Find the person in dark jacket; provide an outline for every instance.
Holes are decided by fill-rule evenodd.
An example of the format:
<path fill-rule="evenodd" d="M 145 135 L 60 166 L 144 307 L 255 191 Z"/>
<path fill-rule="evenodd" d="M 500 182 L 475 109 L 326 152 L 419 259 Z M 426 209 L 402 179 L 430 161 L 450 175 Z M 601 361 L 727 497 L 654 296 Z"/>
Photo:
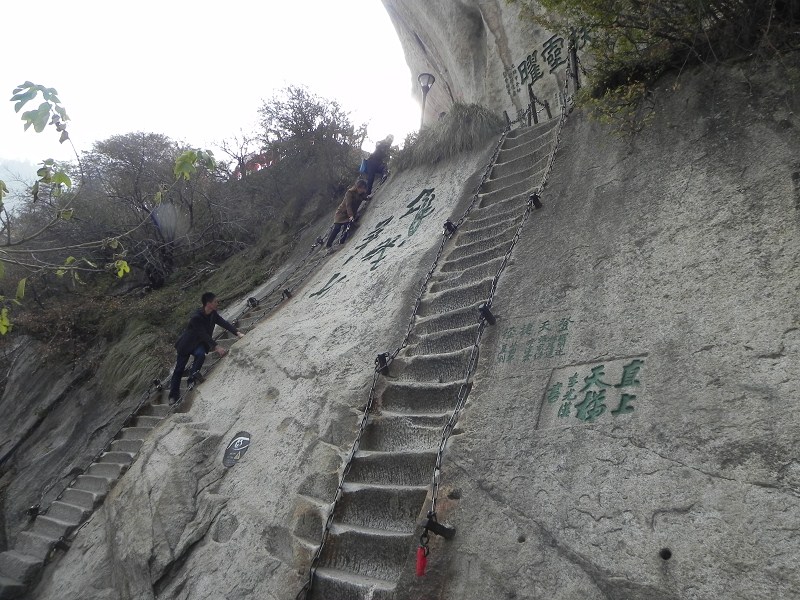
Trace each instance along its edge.
<path fill-rule="evenodd" d="M 342 228 L 346 227 L 354 222 L 359 206 L 367 199 L 367 182 L 361 179 L 359 179 L 354 186 L 348 189 L 334 216 L 334 224 L 326 243 L 326 247 L 330 251 L 333 243 Z M 340 245 L 345 242 L 347 235 L 346 230 L 340 241 Z"/>
<path fill-rule="evenodd" d="M 200 370 L 203 364 L 207 352 L 214 351 L 222 358 L 226 353 L 226 349 L 216 343 L 212 336 L 216 324 L 241 338 L 243 334 L 218 314 L 217 309 L 220 302 L 212 292 L 205 292 L 201 298 L 202 307 L 191 315 L 187 327 L 176 342 L 177 358 L 175 368 L 172 375 L 169 397 L 170 404 L 176 403 L 180 395 L 180 381 L 190 356 L 194 358 L 189 377 L 189 384 L 193 383 L 201 377 Z"/>
<path fill-rule="evenodd" d="M 391 134 L 378 143 L 374 152 L 366 159 L 367 191 L 368 195 L 372 193 L 372 187 L 377 173 L 384 175 L 386 171 L 392 143 L 394 138 Z"/>

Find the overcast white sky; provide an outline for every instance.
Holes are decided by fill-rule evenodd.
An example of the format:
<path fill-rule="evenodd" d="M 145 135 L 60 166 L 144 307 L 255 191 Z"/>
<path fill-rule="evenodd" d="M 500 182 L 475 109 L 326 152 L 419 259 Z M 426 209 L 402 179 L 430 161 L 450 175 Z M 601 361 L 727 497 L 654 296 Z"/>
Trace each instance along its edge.
<path fill-rule="evenodd" d="M 46 158 L 68 159 L 67 145 L 59 146 L 54 129 L 36 135 L 32 128 L 26 132 L 9 99 L 15 86 L 27 80 L 55 88 L 71 119 L 68 131 L 79 150 L 89 149 L 94 141 L 133 131 L 161 132 L 176 140 L 211 149 L 214 143 L 240 132 L 255 130 L 260 102 L 288 84 L 303 84 L 319 95 L 338 100 L 356 123 L 369 122 L 367 147 L 392 132 L 399 141 L 419 125 L 419 91 L 414 89 L 395 30 L 380 0 L 248 0 L 228 2 L 157 0 L 86 0 L 72 1 L 38 0 L 34 3 L 3 1 L 0 41 L 0 159 L 20 159 L 38 162 Z"/>

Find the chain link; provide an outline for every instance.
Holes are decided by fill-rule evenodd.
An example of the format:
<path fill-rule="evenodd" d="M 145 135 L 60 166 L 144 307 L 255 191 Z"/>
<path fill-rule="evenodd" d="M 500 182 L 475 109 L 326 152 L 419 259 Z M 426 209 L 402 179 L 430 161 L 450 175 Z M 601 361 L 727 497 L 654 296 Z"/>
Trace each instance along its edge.
<path fill-rule="evenodd" d="M 453 430 L 464 408 L 471 384 L 477 365 L 479 345 L 486 326 L 486 319 L 481 319 L 465 373 L 464 380 L 459 389 L 455 407 L 442 431 L 431 482 L 431 495 L 430 508 L 428 514 L 435 516 L 441 480 L 441 466 L 446 445 Z M 557 125 L 552 148 L 545 171 L 535 193 L 539 194 L 544 190 L 553 167 L 555 157 L 560 145 L 561 135 L 564 123 L 572 106 L 568 107 L 567 102 L 571 99 L 566 94 L 569 82 L 569 73 L 567 73 L 564 84 L 565 88 L 564 102 L 561 106 L 561 114 Z M 532 199 L 529 198 L 523 217 L 512 239 L 492 282 L 486 303 L 487 308 L 491 307 L 500 277 L 506 267 L 511 254 L 519 239 L 532 208 Z"/>

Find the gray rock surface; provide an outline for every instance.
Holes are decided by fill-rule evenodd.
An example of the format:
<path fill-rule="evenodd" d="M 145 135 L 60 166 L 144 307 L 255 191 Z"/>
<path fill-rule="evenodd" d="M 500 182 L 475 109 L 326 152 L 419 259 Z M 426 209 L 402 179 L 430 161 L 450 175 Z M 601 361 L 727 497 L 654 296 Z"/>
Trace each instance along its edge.
<path fill-rule="evenodd" d="M 566 63 L 566 43 L 562 37 L 544 30 L 533 22 L 521 4 L 501 0 L 382 0 L 399 36 L 412 76 L 410 84 L 413 93 L 421 98 L 422 91 L 416 77 L 426 71 L 437 78 L 427 97 L 425 123 L 432 122 L 442 112 L 448 111 L 453 102 L 478 103 L 498 112 L 507 111 L 513 120 L 517 117 L 517 111 L 528 106 L 529 98 L 527 86 L 532 83 L 534 92 L 539 99 L 548 101 L 555 106 L 558 93 L 562 90 Z M 585 42 L 584 36 L 579 36 L 581 48 Z"/>
<path fill-rule="evenodd" d="M 414 546 L 385 547 L 372 558 L 401 582 L 397 592 L 367 585 L 370 600 L 525 598 L 647 599 L 798 598 L 796 519 L 800 486 L 795 399 L 799 375 L 800 144 L 797 95 L 783 67 L 743 65 L 712 70 L 700 69 L 663 81 L 655 96 L 655 117 L 640 134 L 624 139 L 575 110 L 564 125 L 555 170 L 497 288 L 493 309 L 498 321 L 482 339 L 478 369 L 468 404 L 444 455 L 438 518 L 458 529 L 454 541 L 432 540 L 428 576 L 417 579 L 413 571 Z M 59 551 L 31 596 L 40 599 L 293 599 L 303 584 L 372 380 L 373 359 L 402 340 L 419 281 L 429 267 L 443 220 L 467 202 L 486 151 L 390 178 L 349 243 L 311 273 L 299 291 L 238 343 L 179 414 L 156 427 L 133 464 L 65 553 Z M 383 0 L 405 40 L 413 70 L 438 69 L 431 111 L 446 110 L 452 100 L 480 101 L 498 110 L 515 101 L 506 89 L 502 70 L 517 65 L 528 35 L 541 51 L 543 40 L 515 23 L 516 13 L 501 1 L 411 3 Z M 411 439 L 417 403 L 447 406 L 457 338 L 422 333 L 396 372 L 395 388 L 412 388 L 418 378 L 429 381 L 423 398 L 409 394 L 398 428 L 376 427 L 365 443 Z M 225 470 L 220 458 L 232 436 L 243 429 L 252 433 L 252 446 L 237 465 Z M 451 271 L 424 300 L 423 309 L 433 322 L 454 296 L 440 293 L 460 278 Z M 407 531 L 412 507 L 387 501 L 392 526 Z M 343 513 L 357 521 L 369 512 L 354 494 Z M 444 352 L 439 372 L 416 353 Z M 355 549 L 328 557 L 334 567 L 353 561 Z M 466 254 L 459 263 L 474 276 L 482 267 Z M 273 281 L 280 281 L 306 254 L 303 248 Z M 462 288 L 469 301 L 484 290 Z M 357 466 L 381 474 L 380 463 Z"/>
<path fill-rule="evenodd" d="M 312 551 L 321 539 L 323 514 L 334 496 L 343 457 L 352 444 L 361 408 L 367 400 L 376 355 L 401 343 L 410 315 L 410 302 L 440 240 L 443 220 L 454 215 L 459 204 L 470 200 L 476 181 L 473 175 L 484 168 L 488 149 L 439 166 L 393 175 L 378 192 L 349 243 L 326 260 L 284 304 L 247 334 L 195 392 L 185 412 L 156 427 L 134 463 L 78 535 L 70 551 L 57 557 L 32 595 L 40 599 L 117 598 L 293 598 L 304 584 Z M 221 466 L 222 453 L 233 435 L 242 429 L 252 433 L 252 445 L 239 463 L 228 470 Z M 308 249 L 302 246 L 295 260 L 301 261 Z"/>
<path fill-rule="evenodd" d="M 800 342 L 798 292 L 800 253 L 800 144 L 797 96 L 780 67 L 748 66 L 700 71 L 661 83 L 653 123 L 633 138 L 619 139 L 577 110 L 569 119 L 550 183 L 499 287 L 495 307 L 498 322 L 485 339 L 478 375 L 464 416 L 445 456 L 444 490 L 458 490 L 447 520 L 458 528 L 458 539 L 440 549 L 437 568 L 447 573 L 442 598 L 654 599 L 791 598 L 800 596 L 796 519 L 800 505 L 797 398 Z"/>

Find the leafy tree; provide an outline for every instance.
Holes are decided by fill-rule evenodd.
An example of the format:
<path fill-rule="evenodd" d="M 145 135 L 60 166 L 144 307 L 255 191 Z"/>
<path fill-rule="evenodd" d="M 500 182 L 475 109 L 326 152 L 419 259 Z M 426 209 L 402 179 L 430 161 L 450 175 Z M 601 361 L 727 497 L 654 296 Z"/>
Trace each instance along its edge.
<path fill-rule="evenodd" d="M 6 183 L 0 182 L 0 278 L 9 266 L 19 278 L 14 297 L 0 296 L 0 335 L 10 330 L 9 311 L 23 300 L 28 280 L 31 276 L 41 277 L 48 273 L 61 277 L 69 275 L 73 283 L 82 283 L 81 274 L 110 272 L 121 278 L 130 271 L 127 242 L 150 221 L 164 194 L 214 160 L 209 152 L 194 150 L 172 153 L 175 167 L 155 174 L 145 169 L 142 153 L 119 143 L 112 153 L 108 147 L 104 155 L 109 161 L 89 161 L 94 171 L 103 166 L 107 177 L 101 180 L 86 173 L 84 163 L 77 154 L 75 163 L 58 164 L 50 158 L 42 162 L 27 203 L 16 214 L 5 210 L 2 199 L 9 193 Z M 11 100 L 17 113 L 41 96 L 41 102 L 36 108 L 24 111 L 21 115 L 26 130 L 32 127 L 38 133 L 51 126 L 58 132 L 60 143 L 70 141 L 67 126 L 69 118 L 55 90 L 28 81 L 15 88 Z M 76 218 L 76 208 L 89 205 L 93 190 L 124 189 L 134 218 L 117 222 L 116 227 L 98 231 L 96 217 L 103 212 L 88 211 Z M 143 183 L 151 184 L 154 177 L 163 177 L 163 182 L 174 181 L 170 187 L 164 183 L 149 199 Z M 126 167 L 139 164 L 139 179 L 127 177 Z"/>

